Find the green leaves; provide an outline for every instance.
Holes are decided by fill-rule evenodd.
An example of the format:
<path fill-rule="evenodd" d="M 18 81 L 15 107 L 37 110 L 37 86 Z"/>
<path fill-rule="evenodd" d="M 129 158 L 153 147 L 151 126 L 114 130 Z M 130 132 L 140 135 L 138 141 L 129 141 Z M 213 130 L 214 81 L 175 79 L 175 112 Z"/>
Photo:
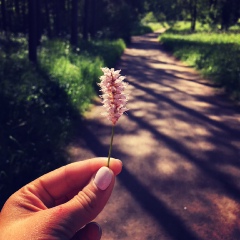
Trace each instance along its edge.
<path fill-rule="evenodd" d="M 42 174 L 66 163 L 67 159 L 65 151 L 66 146 L 68 145 L 75 130 L 80 124 L 80 114 L 85 111 L 95 93 L 95 87 L 100 75 L 100 67 L 105 66 L 107 61 L 115 62 L 120 56 L 125 46 L 122 40 L 94 42 L 86 43 L 90 47 L 82 51 L 83 47 L 79 46 L 80 51 L 76 51 L 69 46 L 68 42 L 58 40 L 52 41 L 46 41 L 43 43 L 39 52 L 39 65 L 33 65 L 27 60 L 26 41 L 18 38 L 5 39 L 0 37 L 2 46 L 9 41 L 13 42 L 7 47 L 1 47 L 0 52 L 0 151 L 0 186 L 1 194 L 0 205 L 16 190 L 26 183 Z"/>

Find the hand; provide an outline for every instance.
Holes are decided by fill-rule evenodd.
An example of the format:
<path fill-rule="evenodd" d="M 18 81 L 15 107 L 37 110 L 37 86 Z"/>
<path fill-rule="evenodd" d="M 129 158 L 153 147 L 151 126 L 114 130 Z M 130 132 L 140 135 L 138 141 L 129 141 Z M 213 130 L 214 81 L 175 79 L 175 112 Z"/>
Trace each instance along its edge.
<path fill-rule="evenodd" d="M 0 214 L 0 239 L 13 240 L 79 240 L 83 239 L 96 240 L 101 238 L 101 229 L 96 223 L 89 223 L 99 214 L 106 204 L 110 196 L 114 186 L 115 176 L 121 172 L 122 165 L 121 161 L 111 158 L 110 169 L 106 167 L 107 158 L 95 158 L 70 164 L 44 175 L 23 187 L 15 193 L 7 200 Z"/>

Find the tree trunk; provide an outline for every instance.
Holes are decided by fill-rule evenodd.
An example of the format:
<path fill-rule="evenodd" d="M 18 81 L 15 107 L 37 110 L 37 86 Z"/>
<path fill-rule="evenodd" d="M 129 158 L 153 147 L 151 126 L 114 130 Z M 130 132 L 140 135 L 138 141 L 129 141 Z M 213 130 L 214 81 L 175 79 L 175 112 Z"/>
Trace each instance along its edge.
<path fill-rule="evenodd" d="M 91 14 L 90 13 L 91 17 L 91 21 L 90 24 L 91 26 L 90 31 L 91 37 L 93 37 L 94 38 L 96 34 L 96 19 L 97 9 L 97 5 L 96 0 L 91 0 Z"/>
<path fill-rule="evenodd" d="M 60 24 L 62 15 L 61 17 L 60 14 L 60 4 L 59 0 L 55 0 L 54 5 L 55 14 L 54 25 L 54 29 L 55 27 L 54 31 L 56 36 L 58 37 L 60 34 Z"/>
<path fill-rule="evenodd" d="M 84 2 L 84 6 L 83 21 L 83 39 L 87 40 L 88 39 L 89 27 L 89 0 L 85 0 Z"/>
<path fill-rule="evenodd" d="M 233 24 L 234 13 L 235 1 L 233 0 L 225 0 L 222 5 L 221 12 L 221 30 L 227 31 L 229 27 Z"/>
<path fill-rule="evenodd" d="M 19 20 L 20 18 L 20 11 L 19 0 L 15 0 L 15 5 L 16 15 Z"/>
<path fill-rule="evenodd" d="M 77 46 L 78 40 L 78 0 L 72 0 L 72 13 L 71 30 L 71 41 L 70 39 L 71 45 L 76 46 Z"/>
<path fill-rule="evenodd" d="M 49 7 L 48 0 L 44 0 L 44 4 L 45 20 L 45 25 L 47 32 L 48 39 L 49 38 L 53 37 L 52 36 L 52 31 L 50 21 L 50 12 Z"/>
<path fill-rule="evenodd" d="M 190 9 L 191 13 L 191 31 L 194 32 L 196 28 L 197 12 L 197 0 L 191 0 L 191 4 L 190 8 L 191 10 Z"/>
<path fill-rule="evenodd" d="M 14 2 L 15 12 L 15 16 L 14 20 L 16 25 L 16 31 L 19 32 L 23 29 L 21 29 L 22 23 L 22 19 L 20 13 L 19 0 L 15 0 Z M 17 25 L 16 22 L 16 18 L 17 20 Z"/>
<path fill-rule="evenodd" d="M 37 46 L 39 46 L 41 42 L 42 31 L 43 25 L 42 27 L 41 11 L 41 0 L 36 0 L 37 8 L 36 22 L 37 28 Z"/>
<path fill-rule="evenodd" d="M 1 5 L 2 19 L 2 27 L 3 31 L 7 32 L 5 31 L 7 31 L 7 26 L 6 11 L 6 5 L 5 0 L 1 0 Z"/>
<path fill-rule="evenodd" d="M 37 62 L 37 41 L 38 37 L 37 20 L 37 0 L 29 0 L 29 38 L 28 42 L 29 52 L 29 60 L 35 63 Z"/>
<path fill-rule="evenodd" d="M 28 20 L 29 18 L 27 14 L 26 7 L 26 2 L 27 1 L 23 0 L 21 2 L 21 13 L 23 21 L 22 31 L 23 33 L 27 33 L 27 30 L 29 26 L 28 25 Z"/>

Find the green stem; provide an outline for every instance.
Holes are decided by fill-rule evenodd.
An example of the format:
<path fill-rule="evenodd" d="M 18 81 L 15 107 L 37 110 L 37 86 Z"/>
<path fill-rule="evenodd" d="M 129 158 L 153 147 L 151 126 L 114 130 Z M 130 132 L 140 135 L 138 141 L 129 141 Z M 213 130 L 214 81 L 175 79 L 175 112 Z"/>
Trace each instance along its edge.
<path fill-rule="evenodd" d="M 115 128 L 114 130 L 115 125 L 112 125 L 112 129 L 111 140 L 109 149 L 108 158 L 107 167 L 109 167 L 110 163 L 110 159 L 112 151 L 112 150 L 113 141 L 114 133 Z"/>

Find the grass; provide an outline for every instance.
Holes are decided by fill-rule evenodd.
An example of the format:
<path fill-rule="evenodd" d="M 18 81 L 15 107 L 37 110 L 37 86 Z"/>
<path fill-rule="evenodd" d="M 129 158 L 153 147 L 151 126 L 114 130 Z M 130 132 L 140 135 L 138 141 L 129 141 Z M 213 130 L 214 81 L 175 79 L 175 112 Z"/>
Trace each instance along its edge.
<path fill-rule="evenodd" d="M 39 69 L 44 73 L 52 80 L 50 81 L 56 82 L 60 88 L 64 90 L 68 97 L 71 104 L 81 112 L 83 112 L 90 102 L 92 98 L 95 93 L 94 89 L 94 85 L 100 74 L 100 67 L 105 65 L 104 61 L 100 57 L 96 56 L 95 58 L 85 55 L 87 54 L 76 53 L 72 50 L 67 42 L 64 42 L 57 40 L 53 41 L 44 43 L 40 51 L 39 58 Z"/>
<path fill-rule="evenodd" d="M 144 20 L 137 24 L 136 24 L 132 32 L 132 35 L 142 35 L 148 33 L 154 32 L 160 30 L 164 28 L 168 28 L 169 26 L 170 25 L 166 22 L 145 22 Z"/>
<path fill-rule="evenodd" d="M 104 65 L 110 68 L 114 67 L 116 65 L 126 46 L 125 42 L 121 39 L 116 40 L 112 41 L 106 40 L 101 40 L 95 41 L 81 42 L 79 51 L 81 52 L 82 51 L 85 56 L 93 57 L 94 58 L 98 57 L 102 59 L 104 63 Z"/>
<path fill-rule="evenodd" d="M 39 49 L 38 55 L 40 60 L 36 66 L 27 60 L 27 40 L 22 36 L 7 38 L 0 35 L 0 103 L 0 193 L 1 197 L 0 202 L 0 207 L 9 196 L 9 195 L 28 182 L 42 174 L 62 165 L 66 163 L 67 157 L 64 150 L 66 146 L 69 142 L 73 133 L 80 123 L 80 114 L 84 112 L 93 98 L 96 94 L 96 83 L 101 73 L 100 67 L 108 66 L 113 67 L 119 58 L 125 46 L 123 40 L 107 41 L 99 41 L 86 43 L 82 42 L 76 50 L 70 47 L 68 42 L 58 40 L 50 41 L 45 40 Z"/>
<path fill-rule="evenodd" d="M 192 33 L 188 30 L 190 25 L 180 22 L 160 36 L 160 40 L 166 48 L 174 54 L 178 58 L 190 65 L 201 71 L 202 74 L 210 79 L 223 88 L 233 99 L 240 100 L 240 67 L 239 63 L 240 55 L 240 34 L 236 27 L 228 32 L 213 31 L 207 26 L 202 26 L 198 23 L 196 32 Z"/>
<path fill-rule="evenodd" d="M 141 35 L 157 31 L 162 29 L 169 28 L 169 23 L 165 21 L 159 22 L 154 15 L 153 12 L 148 12 L 140 21 L 135 24 L 131 34 L 134 35 Z"/>

